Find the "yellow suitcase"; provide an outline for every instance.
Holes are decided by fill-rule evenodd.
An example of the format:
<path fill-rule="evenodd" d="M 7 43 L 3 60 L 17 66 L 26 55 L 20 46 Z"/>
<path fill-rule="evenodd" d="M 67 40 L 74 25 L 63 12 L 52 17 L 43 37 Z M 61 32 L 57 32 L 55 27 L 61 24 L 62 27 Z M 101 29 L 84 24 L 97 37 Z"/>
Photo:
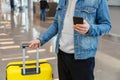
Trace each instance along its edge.
<path fill-rule="evenodd" d="M 22 48 L 23 46 L 23 61 L 19 62 L 11 62 L 7 65 L 6 72 L 6 80 L 52 80 L 52 68 L 50 64 L 45 60 L 39 60 L 39 56 L 38 58 L 39 55 L 38 50 L 37 48 L 36 59 L 37 60 L 25 61 L 25 54 L 26 50 L 25 47 L 26 47 L 23 43 Z"/>

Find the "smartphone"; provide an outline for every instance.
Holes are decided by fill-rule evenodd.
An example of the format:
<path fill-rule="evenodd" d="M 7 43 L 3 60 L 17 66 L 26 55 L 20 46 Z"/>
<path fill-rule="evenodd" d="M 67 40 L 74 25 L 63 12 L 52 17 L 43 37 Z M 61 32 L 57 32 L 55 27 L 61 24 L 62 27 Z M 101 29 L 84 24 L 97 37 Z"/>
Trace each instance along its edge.
<path fill-rule="evenodd" d="M 73 17 L 73 21 L 74 25 L 79 24 L 83 24 L 83 18 L 81 17 Z"/>

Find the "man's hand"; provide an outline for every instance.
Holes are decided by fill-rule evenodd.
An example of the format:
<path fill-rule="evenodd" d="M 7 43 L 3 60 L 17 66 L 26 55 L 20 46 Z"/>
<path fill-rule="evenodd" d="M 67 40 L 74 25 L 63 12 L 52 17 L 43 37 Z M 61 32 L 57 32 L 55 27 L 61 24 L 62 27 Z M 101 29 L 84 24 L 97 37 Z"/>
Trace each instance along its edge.
<path fill-rule="evenodd" d="M 29 45 L 30 43 L 29 48 L 34 49 L 38 48 L 41 44 L 40 41 L 41 40 L 36 39 L 31 41 L 30 40 Z"/>
<path fill-rule="evenodd" d="M 82 34 L 86 34 L 89 30 L 90 26 L 86 20 L 85 21 L 84 19 L 83 24 L 77 24 L 72 27 L 77 31 Z"/>

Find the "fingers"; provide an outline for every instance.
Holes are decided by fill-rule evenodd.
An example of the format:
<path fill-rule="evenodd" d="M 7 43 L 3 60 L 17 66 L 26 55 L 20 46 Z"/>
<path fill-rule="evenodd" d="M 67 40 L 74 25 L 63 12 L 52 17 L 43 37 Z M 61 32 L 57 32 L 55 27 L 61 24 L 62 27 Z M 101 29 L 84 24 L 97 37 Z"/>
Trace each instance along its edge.
<path fill-rule="evenodd" d="M 82 34 L 84 34 L 88 31 L 87 27 L 86 27 L 83 25 L 75 25 L 74 28 L 75 30 Z"/>
<path fill-rule="evenodd" d="M 84 25 L 79 25 L 78 23 L 75 27 L 75 29 L 77 29 L 82 31 L 86 31 L 87 29 L 88 28 Z"/>
<path fill-rule="evenodd" d="M 40 41 L 38 40 L 33 40 L 29 42 L 30 46 L 29 44 L 29 48 L 34 49 L 38 48 L 40 44 Z"/>
<path fill-rule="evenodd" d="M 77 24 L 72 27 L 77 31 L 82 34 L 86 34 L 87 33 L 89 29 L 89 25 L 85 19 L 83 23 L 84 24 Z"/>
<path fill-rule="evenodd" d="M 75 28 L 75 30 L 82 34 L 85 34 L 87 30 L 83 28 Z"/>

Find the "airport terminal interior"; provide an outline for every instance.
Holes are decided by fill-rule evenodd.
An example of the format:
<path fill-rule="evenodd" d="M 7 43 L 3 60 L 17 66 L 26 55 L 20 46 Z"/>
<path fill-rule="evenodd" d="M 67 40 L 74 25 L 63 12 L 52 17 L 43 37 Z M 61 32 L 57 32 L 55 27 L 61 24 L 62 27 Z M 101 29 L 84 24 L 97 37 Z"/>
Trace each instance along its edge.
<path fill-rule="evenodd" d="M 23 56 L 22 53 L 22 49 L 21 45 L 25 42 L 25 43 L 37 38 L 43 33 L 44 33 L 49 26 L 50 26 L 53 21 L 56 8 L 59 1 L 60 0 L 47 0 L 49 4 L 50 8 L 51 9 L 47 12 L 47 16 L 46 21 L 41 21 L 40 18 L 40 9 L 39 1 L 41 0 L 15 0 L 13 1 L 17 1 L 16 4 L 18 6 L 14 7 L 17 9 L 13 12 L 11 12 L 10 1 L 11 0 L 0 0 L 0 80 L 7 80 L 6 69 L 7 69 L 7 65 L 11 62 L 22 61 Z M 108 2 L 110 13 L 112 25 L 112 29 L 108 35 L 103 36 L 99 38 L 99 42 L 98 51 L 96 57 L 96 64 L 94 73 L 95 75 L 95 80 L 120 80 L 120 30 L 120 24 L 119 26 L 120 20 L 120 1 L 118 0 L 108 0 Z M 57 64 L 57 57 L 55 53 L 54 52 L 55 37 L 54 37 L 47 43 L 39 48 L 39 59 L 42 60 L 47 60 L 49 64 L 50 64 L 52 68 L 53 80 L 60 80 L 58 79 Z M 36 50 L 27 48 L 27 50 L 25 56 L 26 60 L 35 60 L 36 56 Z"/>

